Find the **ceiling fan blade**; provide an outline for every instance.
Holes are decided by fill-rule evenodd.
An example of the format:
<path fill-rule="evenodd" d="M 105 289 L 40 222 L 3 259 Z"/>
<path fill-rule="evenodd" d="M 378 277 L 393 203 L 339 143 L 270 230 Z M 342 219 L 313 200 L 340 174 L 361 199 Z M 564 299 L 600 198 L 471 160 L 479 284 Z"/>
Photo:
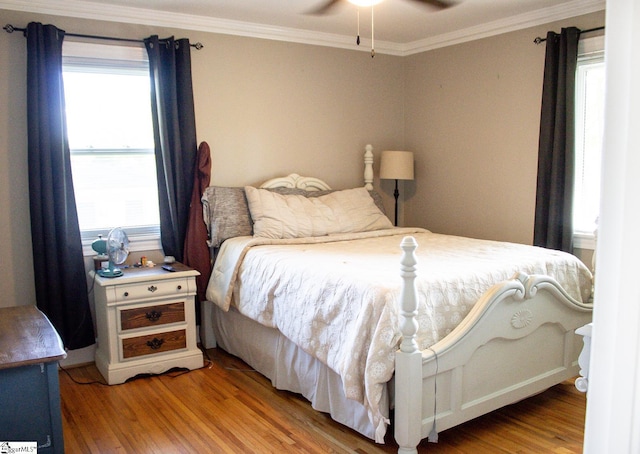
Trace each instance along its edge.
<path fill-rule="evenodd" d="M 433 6 L 437 8 L 442 9 L 448 8 L 455 5 L 457 3 L 456 2 L 449 0 L 412 0 L 415 2 L 420 3 L 424 5 L 428 5 Z"/>
<path fill-rule="evenodd" d="M 312 9 L 306 13 L 309 14 L 320 15 L 329 13 L 337 4 L 342 2 L 342 0 L 328 0 L 316 8 Z"/>

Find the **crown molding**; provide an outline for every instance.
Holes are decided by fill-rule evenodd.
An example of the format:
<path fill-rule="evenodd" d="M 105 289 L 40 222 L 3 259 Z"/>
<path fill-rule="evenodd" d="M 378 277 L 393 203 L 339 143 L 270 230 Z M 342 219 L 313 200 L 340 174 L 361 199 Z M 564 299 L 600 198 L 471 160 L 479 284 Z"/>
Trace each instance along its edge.
<path fill-rule="evenodd" d="M 68 17 L 164 27 L 273 40 L 354 50 L 371 51 L 367 47 L 367 40 L 363 38 L 361 46 L 356 46 L 352 36 L 342 35 L 275 26 L 217 18 L 159 11 L 122 6 L 115 6 L 71 0 L 61 0 L 54 2 L 47 0 L 0 0 L 0 9 L 11 10 Z M 376 52 L 393 55 L 402 55 L 401 45 L 377 41 Z M 18 28 L 22 25 L 12 24 Z"/>
<path fill-rule="evenodd" d="M 70 17 L 173 28 L 306 44 L 370 52 L 370 40 L 362 39 L 362 45 L 356 47 L 352 36 L 334 34 L 208 17 L 158 11 L 122 6 L 115 6 L 72 0 L 0 0 L 0 9 Z M 405 44 L 376 40 L 376 53 L 400 56 L 404 56 L 487 37 L 598 11 L 605 10 L 605 0 L 573 0 L 564 4 L 500 20 L 418 41 Z"/>
<path fill-rule="evenodd" d="M 606 10 L 606 0 L 574 0 L 563 4 L 499 20 L 486 23 L 473 27 L 406 44 L 402 50 L 404 56 L 475 40 L 532 27 L 591 13 Z"/>

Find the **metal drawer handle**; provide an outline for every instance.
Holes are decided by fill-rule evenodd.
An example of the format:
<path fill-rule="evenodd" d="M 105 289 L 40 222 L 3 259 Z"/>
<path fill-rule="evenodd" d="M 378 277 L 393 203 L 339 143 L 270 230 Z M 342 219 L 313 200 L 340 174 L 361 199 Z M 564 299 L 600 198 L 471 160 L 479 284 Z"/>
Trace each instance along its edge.
<path fill-rule="evenodd" d="M 181 284 L 180 286 L 179 284 L 177 287 L 178 290 L 181 290 L 182 288 Z"/>
<path fill-rule="evenodd" d="M 152 350 L 156 350 L 160 348 L 164 342 L 164 339 L 162 339 L 154 338 L 153 340 L 149 341 L 147 341 L 146 345 L 150 347 Z"/>
<path fill-rule="evenodd" d="M 152 310 L 151 312 L 147 312 L 145 315 L 148 320 L 152 322 L 155 322 L 159 320 L 162 315 L 162 312 L 160 311 Z"/>
<path fill-rule="evenodd" d="M 129 292 L 124 292 L 124 297 L 128 297 L 129 296 Z"/>
<path fill-rule="evenodd" d="M 152 293 L 156 291 L 158 288 L 156 286 L 152 285 L 148 287 L 148 291 L 152 292 Z"/>

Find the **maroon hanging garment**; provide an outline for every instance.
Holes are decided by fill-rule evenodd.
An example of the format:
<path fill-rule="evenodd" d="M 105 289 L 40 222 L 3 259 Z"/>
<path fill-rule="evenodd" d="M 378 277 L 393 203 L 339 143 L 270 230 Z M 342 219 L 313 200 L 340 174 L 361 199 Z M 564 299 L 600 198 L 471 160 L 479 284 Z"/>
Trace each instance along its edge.
<path fill-rule="evenodd" d="M 210 150 L 209 145 L 203 141 L 199 146 L 197 154 L 195 178 L 190 205 L 189 219 L 184 244 L 184 264 L 200 272 L 196 279 L 198 301 L 206 300 L 205 294 L 211 270 L 210 255 L 207 243 L 208 236 L 203 214 L 203 209 L 201 198 L 205 190 L 210 184 L 211 167 Z"/>

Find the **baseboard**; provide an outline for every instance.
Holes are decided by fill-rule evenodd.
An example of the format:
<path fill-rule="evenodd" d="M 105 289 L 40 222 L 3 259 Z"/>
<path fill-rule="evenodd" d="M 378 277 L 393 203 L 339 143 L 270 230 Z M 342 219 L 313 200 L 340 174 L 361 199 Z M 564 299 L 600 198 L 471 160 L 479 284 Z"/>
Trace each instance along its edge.
<path fill-rule="evenodd" d="M 66 368 L 71 367 L 75 367 L 92 363 L 94 363 L 95 359 L 96 343 L 89 346 L 81 349 L 71 350 L 67 350 L 67 357 L 59 362 L 60 366 Z"/>

